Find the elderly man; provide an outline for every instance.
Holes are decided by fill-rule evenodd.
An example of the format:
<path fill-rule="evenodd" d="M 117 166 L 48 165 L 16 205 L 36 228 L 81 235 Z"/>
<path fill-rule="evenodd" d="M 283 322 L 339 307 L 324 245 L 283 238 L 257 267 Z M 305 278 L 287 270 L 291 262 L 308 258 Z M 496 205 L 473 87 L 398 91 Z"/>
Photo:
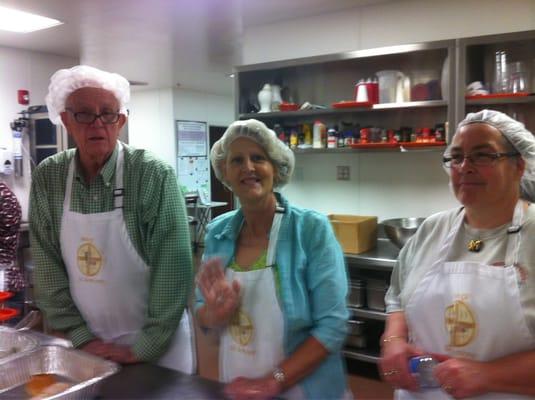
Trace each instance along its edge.
<path fill-rule="evenodd" d="M 62 123 L 77 146 L 46 159 L 34 170 L 30 201 L 30 225 L 32 252 L 36 263 L 35 278 L 37 301 L 52 329 L 65 332 L 75 347 L 120 363 L 156 361 L 161 365 L 190 373 L 194 370 L 193 340 L 186 304 L 192 283 L 192 260 L 185 204 L 172 168 L 144 150 L 137 150 L 118 141 L 119 134 L 127 119 L 125 105 L 130 97 L 128 81 L 119 75 L 84 66 L 77 66 L 70 69 L 59 70 L 52 76 L 46 101 L 51 121 L 56 124 Z"/>

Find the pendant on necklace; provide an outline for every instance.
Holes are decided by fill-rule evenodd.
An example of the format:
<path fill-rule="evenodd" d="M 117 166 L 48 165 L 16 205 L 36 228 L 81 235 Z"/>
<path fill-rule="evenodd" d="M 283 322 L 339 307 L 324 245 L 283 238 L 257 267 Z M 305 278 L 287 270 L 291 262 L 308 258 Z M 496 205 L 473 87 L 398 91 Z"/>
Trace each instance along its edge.
<path fill-rule="evenodd" d="M 467 246 L 469 251 L 474 252 L 479 252 L 483 247 L 483 241 L 478 239 L 473 239 L 469 241 L 468 246 Z"/>

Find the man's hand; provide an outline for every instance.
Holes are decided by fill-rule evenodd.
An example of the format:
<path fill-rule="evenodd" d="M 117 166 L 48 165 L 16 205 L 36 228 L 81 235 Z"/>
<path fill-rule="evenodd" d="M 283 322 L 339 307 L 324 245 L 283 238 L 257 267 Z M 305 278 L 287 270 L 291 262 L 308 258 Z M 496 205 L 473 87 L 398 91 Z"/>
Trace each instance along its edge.
<path fill-rule="evenodd" d="M 129 364 L 139 362 L 129 347 L 125 346 L 118 345 L 113 343 L 107 343 L 99 339 L 94 339 L 81 347 L 80 349 L 96 356 L 110 360 L 118 363 L 125 364 Z"/>

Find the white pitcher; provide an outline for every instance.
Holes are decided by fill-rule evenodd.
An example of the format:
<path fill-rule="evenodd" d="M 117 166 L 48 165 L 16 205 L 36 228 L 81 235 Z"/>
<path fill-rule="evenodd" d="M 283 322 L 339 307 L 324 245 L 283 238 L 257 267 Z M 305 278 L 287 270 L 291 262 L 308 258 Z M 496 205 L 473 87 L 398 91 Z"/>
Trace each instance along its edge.
<path fill-rule="evenodd" d="M 260 107 L 259 113 L 262 113 L 271 112 L 272 94 L 272 89 L 270 84 L 266 83 L 263 87 L 262 90 L 259 91 L 258 95 L 258 99 Z"/>

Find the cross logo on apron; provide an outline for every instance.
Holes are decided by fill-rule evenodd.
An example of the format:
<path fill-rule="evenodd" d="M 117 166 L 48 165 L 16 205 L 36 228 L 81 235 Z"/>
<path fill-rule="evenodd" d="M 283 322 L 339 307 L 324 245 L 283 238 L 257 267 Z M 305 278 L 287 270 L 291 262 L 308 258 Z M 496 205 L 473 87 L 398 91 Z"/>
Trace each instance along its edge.
<path fill-rule="evenodd" d="M 449 345 L 455 347 L 460 347 L 465 346 L 472 342 L 476 335 L 477 327 L 473 312 L 467 303 L 458 300 L 446 308 L 445 313 L 445 323 L 447 331 L 449 334 Z"/>
<path fill-rule="evenodd" d="M 103 263 L 103 259 L 101 254 L 97 247 L 90 242 L 83 242 L 79 247 L 77 252 L 77 256 L 78 266 L 81 273 L 87 276 L 95 276 L 101 270 Z"/>

